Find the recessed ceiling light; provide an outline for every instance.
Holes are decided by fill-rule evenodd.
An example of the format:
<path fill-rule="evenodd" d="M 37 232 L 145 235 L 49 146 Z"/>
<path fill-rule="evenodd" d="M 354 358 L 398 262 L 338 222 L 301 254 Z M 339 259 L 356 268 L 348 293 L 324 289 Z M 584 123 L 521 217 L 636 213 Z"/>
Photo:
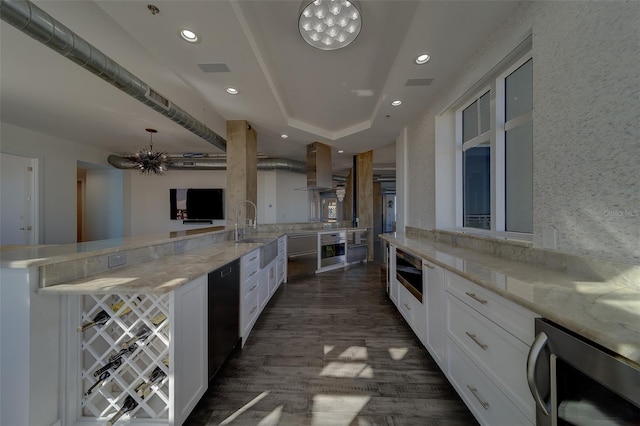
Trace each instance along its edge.
<path fill-rule="evenodd" d="M 286 134 L 281 134 L 281 138 L 283 139 L 287 139 L 288 137 L 288 135 Z"/>
<path fill-rule="evenodd" d="M 415 63 L 418 64 L 424 64 L 430 60 L 430 57 L 427 53 L 419 55 L 415 60 Z"/>
<path fill-rule="evenodd" d="M 191 30 L 187 29 L 181 29 L 180 32 L 181 37 L 185 40 L 192 43 L 195 43 L 199 41 L 199 38 L 195 32 Z"/>
<path fill-rule="evenodd" d="M 336 152 L 340 153 L 344 153 L 344 150 L 341 149 Z"/>
<path fill-rule="evenodd" d="M 238 94 L 238 90 L 236 88 L 232 87 L 228 87 L 227 89 L 226 87 L 226 92 L 232 95 L 234 95 Z"/>
<path fill-rule="evenodd" d="M 395 100 L 391 102 L 391 105 L 395 107 L 396 107 L 402 104 L 402 101 L 400 100 Z"/>

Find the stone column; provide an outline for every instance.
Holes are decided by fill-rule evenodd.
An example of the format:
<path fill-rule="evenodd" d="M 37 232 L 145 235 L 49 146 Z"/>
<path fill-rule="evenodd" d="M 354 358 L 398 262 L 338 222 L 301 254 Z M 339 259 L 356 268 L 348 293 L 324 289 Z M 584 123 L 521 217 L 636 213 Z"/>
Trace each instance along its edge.
<path fill-rule="evenodd" d="M 238 203 L 246 199 L 257 205 L 257 133 L 246 120 L 232 120 L 227 122 L 227 155 L 226 178 L 226 221 L 228 229 L 233 230 L 235 226 L 235 210 Z M 245 227 L 247 215 L 252 219 L 257 216 L 250 204 L 246 203 L 240 206 L 238 222 L 239 228 Z"/>
<path fill-rule="evenodd" d="M 373 228 L 373 151 L 368 151 L 357 155 L 356 163 L 357 207 L 356 217 L 359 218 L 358 227 Z M 373 261 L 373 234 L 371 230 L 368 236 L 368 260 Z"/>

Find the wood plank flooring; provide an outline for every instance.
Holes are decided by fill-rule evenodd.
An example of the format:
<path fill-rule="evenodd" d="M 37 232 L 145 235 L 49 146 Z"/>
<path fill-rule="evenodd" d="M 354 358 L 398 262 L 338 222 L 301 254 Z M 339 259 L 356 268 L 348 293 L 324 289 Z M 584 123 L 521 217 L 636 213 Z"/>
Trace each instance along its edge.
<path fill-rule="evenodd" d="M 263 312 L 243 349 L 235 351 L 211 384 L 208 390 L 185 423 L 189 425 L 407 425 L 473 425 L 477 423 L 433 360 L 386 296 L 379 265 L 369 263 L 333 271 L 283 284 Z"/>

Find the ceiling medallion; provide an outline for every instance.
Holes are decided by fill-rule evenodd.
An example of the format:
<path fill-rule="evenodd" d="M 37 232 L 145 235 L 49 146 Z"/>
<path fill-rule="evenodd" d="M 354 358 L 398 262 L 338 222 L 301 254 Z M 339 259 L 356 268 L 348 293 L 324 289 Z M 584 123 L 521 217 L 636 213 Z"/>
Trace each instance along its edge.
<path fill-rule="evenodd" d="M 323 50 L 332 50 L 339 49 L 348 45 L 358 36 L 362 27 L 362 17 L 360 8 L 355 0 L 304 0 L 301 6 L 299 14 L 299 31 L 303 39 L 313 47 Z"/>
<path fill-rule="evenodd" d="M 171 163 L 167 153 L 155 151 L 153 149 L 152 135 L 158 131 L 154 129 L 149 128 L 145 129 L 150 135 L 150 145 L 131 155 L 125 156 L 123 157 L 132 162 L 141 174 L 155 174 L 162 175 L 168 168 Z"/>

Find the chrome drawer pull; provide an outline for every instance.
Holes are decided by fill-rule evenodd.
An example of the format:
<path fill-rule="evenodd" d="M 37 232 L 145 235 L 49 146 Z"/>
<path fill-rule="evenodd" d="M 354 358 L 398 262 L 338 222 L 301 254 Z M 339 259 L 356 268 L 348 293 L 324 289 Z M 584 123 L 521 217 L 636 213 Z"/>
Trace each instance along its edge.
<path fill-rule="evenodd" d="M 257 256 L 255 256 L 251 258 L 250 261 L 250 262 L 256 260 L 257 258 Z"/>
<path fill-rule="evenodd" d="M 256 311 L 257 307 L 258 306 L 254 306 L 250 311 L 249 314 L 252 314 Z"/>
<path fill-rule="evenodd" d="M 467 387 L 471 392 L 477 400 L 485 410 L 488 410 L 489 406 L 489 403 L 483 401 L 479 396 L 477 392 L 478 392 L 476 388 L 472 387 L 469 385 L 467 385 Z"/>
<path fill-rule="evenodd" d="M 488 301 L 480 298 L 474 293 L 465 292 L 466 296 L 467 295 L 478 302 L 484 305 L 485 305 L 489 302 Z"/>
<path fill-rule="evenodd" d="M 423 263 L 427 268 L 431 269 L 435 269 L 435 266 L 428 264 L 430 263 L 423 262 Z"/>
<path fill-rule="evenodd" d="M 403 303 L 405 307 L 409 310 L 411 310 L 411 307 L 405 303 Z"/>
<path fill-rule="evenodd" d="M 465 332 L 465 334 L 475 342 L 478 346 L 482 348 L 482 350 L 487 350 L 488 346 L 488 345 L 481 343 L 477 338 L 475 334 L 472 334 L 468 332 Z"/>
<path fill-rule="evenodd" d="M 258 285 L 254 285 L 250 288 L 249 292 L 253 291 L 257 286 Z"/>
<path fill-rule="evenodd" d="M 257 271 L 254 271 L 248 276 L 251 277 L 257 273 Z"/>

